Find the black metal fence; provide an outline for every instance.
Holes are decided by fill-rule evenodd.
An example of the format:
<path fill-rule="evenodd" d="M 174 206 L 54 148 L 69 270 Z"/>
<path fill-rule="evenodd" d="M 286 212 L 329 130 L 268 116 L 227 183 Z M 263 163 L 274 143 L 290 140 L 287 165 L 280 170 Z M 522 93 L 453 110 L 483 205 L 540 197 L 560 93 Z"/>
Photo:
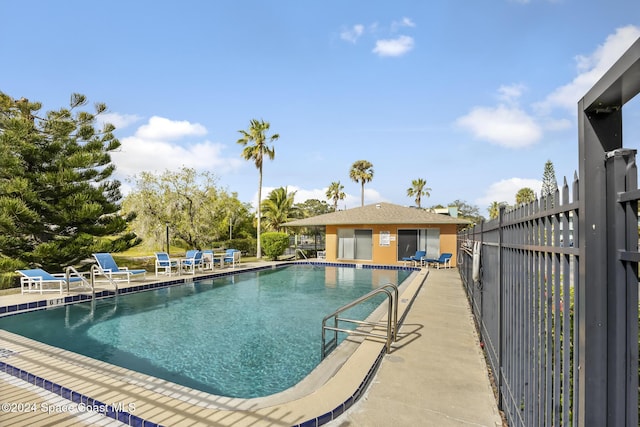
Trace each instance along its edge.
<path fill-rule="evenodd" d="M 639 196 L 635 150 L 622 148 L 622 106 L 640 92 L 640 38 L 579 102 L 579 177 L 575 176 L 570 189 L 566 179 L 557 194 L 509 211 L 501 210 L 498 218 L 458 233 L 459 269 L 498 390 L 500 406 L 511 426 L 638 426 L 638 287 L 639 237 L 638 204 Z M 478 270 L 474 269 L 474 254 L 478 261 Z"/>
<path fill-rule="evenodd" d="M 575 288 L 580 257 L 576 239 L 578 230 L 576 226 L 578 203 L 569 201 L 569 186 L 565 183 L 561 190 L 562 201 L 558 193 L 552 198 L 546 198 L 511 211 L 500 210 L 500 217 L 459 233 L 459 268 L 479 329 L 480 336 L 499 391 L 500 405 L 511 425 L 534 426 L 542 425 L 549 426 L 571 425 L 575 410 L 572 394 L 576 368 L 574 346 L 576 332 L 573 328 Z M 473 262 L 474 245 L 480 257 L 480 269 L 474 281 Z M 574 179 L 573 194 L 577 194 L 578 180 Z"/>

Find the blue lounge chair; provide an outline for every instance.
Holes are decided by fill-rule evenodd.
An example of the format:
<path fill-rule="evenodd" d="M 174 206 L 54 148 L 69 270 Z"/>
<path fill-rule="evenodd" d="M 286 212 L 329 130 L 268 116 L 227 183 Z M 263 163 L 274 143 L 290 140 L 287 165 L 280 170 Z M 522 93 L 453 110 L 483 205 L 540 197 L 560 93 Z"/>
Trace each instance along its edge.
<path fill-rule="evenodd" d="M 425 259 L 425 263 L 428 265 L 430 264 L 435 266 L 439 269 L 441 265 L 444 268 L 451 268 L 451 262 L 452 254 L 450 253 L 442 253 L 439 258 L 435 259 Z"/>
<path fill-rule="evenodd" d="M 132 276 L 137 275 L 141 275 L 146 279 L 146 270 L 142 269 L 138 269 L 130 270 L 126 267 L 120 267 L 118 266 L 110 253 L 95 253 L 93 255 L 97 262 L 99 273 L 109 278 L 110 281 L 122 281 L 126 280 L 129 284 Z"/>
<path fill-rule="evenodd" d="M 203 255 L 202 251 L 196 250 L 188 250 L 185 255 L 185 258 L 181 259 L 180 262 L 181 267 L 186 269 L 189 274 L 195 274 L 195 269 L 198 268 L 202 270 L 204 269 Z"/>
<path fill-rule="evenodd" d="M 16 270 L 16 272 L 20 274 L 21 289 L 21 293 L 31 293 L 56 292 L 63 293 L 63 286 L 67 284 L 66 275 L 62 273 L 51 274 L 41 269 L 28 269 L 26 270 Z M 86 282 L 85 278 L 78 276 L 70 276 L 69 283 L 75 283 L 74 284 Z M 46 285 L 52 285 L 48 288 L 45 288 Z"/>
<path fill-rule="evenodd" d="M 402 260 L 405 266 L 407 262 L 412 262 L 414 266 L 418 264 L 423 265 L 423 263 L 426 257 L 426 251 L 418 250 L 413 256 L 409 257 L 403 257 Z"/>
<path fill-rule="evenodd" d="M 156 259 L 155 264 L 155 275 L 158 276 L 158 272 L 163 269 L 164 274 L 171 275 L 175 268 L 176 273 L 179 273 L 180 265 L 179 260 L 173 259 L 169 257 L 168 253 L 164 252 L 156 252 L 155 255 Z"/>

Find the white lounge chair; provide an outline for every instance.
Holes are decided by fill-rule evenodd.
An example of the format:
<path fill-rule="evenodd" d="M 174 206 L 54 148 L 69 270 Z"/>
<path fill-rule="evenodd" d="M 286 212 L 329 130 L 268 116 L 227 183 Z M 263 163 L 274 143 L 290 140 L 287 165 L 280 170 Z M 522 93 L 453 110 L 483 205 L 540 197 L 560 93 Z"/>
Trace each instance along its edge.
<path fill-rule="evenodd" d="M 28 269 L 26 270 L 16 270 L 21 276 L 20 280 L 21 284 L 21 293 L 31 293 L 56 292 L 63 293 L 63 287 L 67 284 L 66 275 L 62 273 L 51 274 L 41 269 Z M 69 283 L 82 283 L 84 279 L 78 276 L 69 277 Z"/>

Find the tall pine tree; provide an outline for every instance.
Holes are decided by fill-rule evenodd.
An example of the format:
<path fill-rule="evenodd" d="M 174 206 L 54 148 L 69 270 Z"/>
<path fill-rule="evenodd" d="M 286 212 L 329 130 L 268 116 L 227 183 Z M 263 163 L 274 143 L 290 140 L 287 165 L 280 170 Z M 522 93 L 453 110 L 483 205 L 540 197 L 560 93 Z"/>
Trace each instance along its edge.
<path fill-rule="evenodd" d="M 542 181 L 541 194 L 541 198 L 551 197 L 551 203 L 553 207 L 554 201 L 553 197 L 558 189 L 558 187 L 554 169 L 553 163 L 549 160 L 545 163 Z"/>
<path fill-rule="evenodd" d="M 38 114 L 42 104 L 23 99 L 15 100 L 0 91 L 0 273 L 30 266 L 60 272 L 66 265 L 75 265 L 96 250 L 123 250 L 137 242 L 134 234 L 126 233 L 127 219 L 119 215 L 120 181 L 110 179 L 116 167 L 111 163 L 110 152 L 118 148 L 120 143 L 113 134 L 115 127 L 106 123 L 101 130 L 95 129 L 96 115 L 106 112 L 106 106 L 100 103 L 95 105 L 95 114 L 78 110 L 88 102 L 82 94 L 72 94 L 69 107 L 47 112 L 43 117 Z M 100 239 L 107 236 L 111 239 Z"/>

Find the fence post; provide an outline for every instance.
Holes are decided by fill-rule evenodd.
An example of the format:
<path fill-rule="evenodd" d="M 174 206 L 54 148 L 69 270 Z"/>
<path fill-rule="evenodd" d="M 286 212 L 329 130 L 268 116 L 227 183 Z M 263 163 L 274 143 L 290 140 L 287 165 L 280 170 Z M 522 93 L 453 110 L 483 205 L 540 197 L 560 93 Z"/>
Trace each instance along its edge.
<path fill-rule="evenodd" d="M 582 98 L 579 103 L 579 125 L 580 189 L 579 212 L 580 255 L 579 283 L 576 302 L 579 306 L 576 325 L 579 330 L 579 374 L 574 392 L 578 402 L 578 426 L 591 426 L 598 427 L 607 425 L 607 273 L 605 260 L 607 259 L 607 236 L 606 203 L 602 203 L 606 197 L 605 156 L 605 142 L 608 149 L 613 149 L 621 146 L 619 138 L 616 145 L 615 130 L 622 136 L 621 119 L 621 111 L 607 113 L 585 112 Z M 601 136 L 607 140 L 601 142 Z"/>
<path fill-rule="evenodd" d="M 503 380 L 503 362 L 504 340 L 504 326 L 505 310 L 503 294 L 504 294 L 503 253 L 503 239 L 504 227 L 503 229 L 504 214 L 506 209 L 504 205 L 500 205 L 498 220 L 499 224 L 498 229 L 498 237 L 497 248 L 498 266 L 497 270 L 498 278 L 498 300 L 497 305 L 499 308 L 499 331 L 497 365 L 500 371 L 497 377 L 497 386 L 498 390 L 502 390 Z M 503 408 L 503 393 L 499 393 L 498 407 L 502 410 Z"/>
<path fill-rule="evenodd" d="M 616 266 L 617 261 L 609 259 L 610 251 L 617 252 L 621 249 L 608 246 L 610 233 L 616 233 L 615 227 L 628 227 L 628 223 L 617 224 L 612 217 L 608 222 L 607 213 L 612 214 L 616 209 L 607 210 L 606 206 L 617 202 L 617 195 L 607 194 L 606 153 L 623 147 L 622 107 L 640 92 L 640 38 L 631 46 L 587 93 L 578 103 L 579 159 L 579 240 L 579 284 L 576 300 L 578 315 L 576 322 L 578 333 L 579 374 L 574 389 L 578 407 L 577 426 L 625 425 L 632 417 L 624 421 L 618 404 L 613 402 L 618 394 L 613 389 L 618 387 L 608 364 L 609 351 L 608 334 L 613 326 L 608 323 L 617 319 L 611 317 L 616 309 L 616 298 L 609 293 L 610 268 Z M 634 410 L 636 423 L 627 425 L 637 426 L 637 403 L 638 393 L 637 386 L 632 398 L 636 403 Z M 628 356 L 633 360 L 637 371 L 637 354 Z M 637 295 L 634 303 L 637 312 Z M 611 424 L 613 419 L 622 421 Z M 618 339 L 611 337 L 613 343 Z M 626 396 L 627 401 L 632 399 Z"/>
<path fill-rule="evenodd" d="M 625 252 L 637 252 L 638 244 L 638 223 L 636 194 L 624 202 L 620 201 L 620 196 L 637 189 L 637 170 L 635 164 L 636 151 L 629 149 L 618 149 L 608 153 L 606 158 L 607 182 L 607 223 L 609 229 L 607 246 L 608 250 L 607 264 L 608 268 L 607 288 L 608 300 L 607 333 L 608 338 L 607 349 L 608 425 L 638 425 L 637 407 L 638 369 L 637 365 L 638 343 L 638 297 L 637 260 L 630 259 L 625 263 L 621 256 Z"/>

